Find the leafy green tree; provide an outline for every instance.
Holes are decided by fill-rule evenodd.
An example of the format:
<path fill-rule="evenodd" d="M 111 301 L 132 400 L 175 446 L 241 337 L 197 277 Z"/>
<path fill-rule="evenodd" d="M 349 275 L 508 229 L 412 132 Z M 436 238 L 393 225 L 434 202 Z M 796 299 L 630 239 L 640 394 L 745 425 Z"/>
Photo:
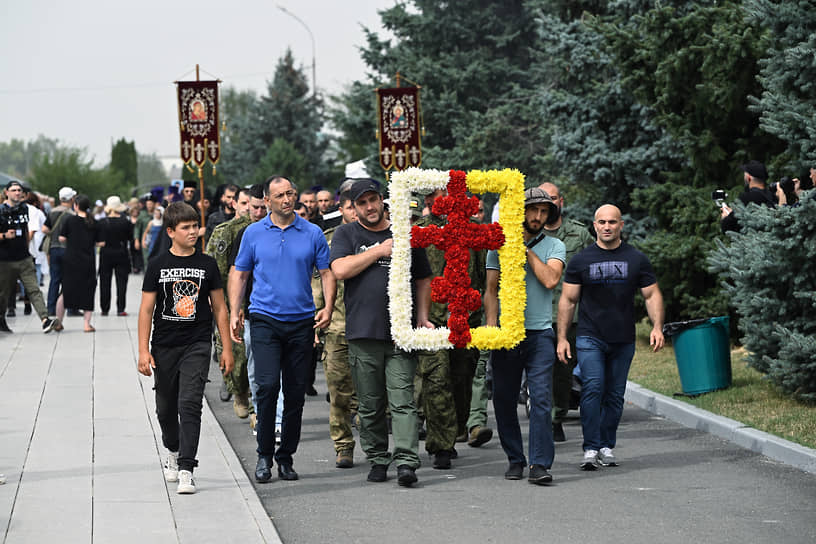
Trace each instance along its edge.
<path fill-rule="evenodd" d="M 59 145 L 57 140 L 40 135 L 36 140 L 28 142 L 18 139 L 13 139 L 9 142 L 0 142 L 0 170 L 18 178 L 27 179 L 30 177 L 32 167 L 36 158 L 40 155 L 45 154 L 51 154 L 55 152 Z"/>
<path fill-rule="evenodd" d="M 166 184 L 169 180 L 167 173 L 163 165 L 155 153 L 148 155 L 138 154 L 137 159 L 137 164 L 138 184 L 142 187 L 158 184 Z"/>
<path fill-rule="evenodd" d="M 113 172 L 119 172 L 122 182 L 131 188 L 138 185 L 138 157 L 135 146 L 135 142 L 129 142 L 123 138 L 118 140 L 113 144 L 111 154 L 111 161 L 109 167 Z"/>
<path fill-rule="evenodd" d="M 106 168 L 98 169 L 94 168 L 92 159 L 87 159 L 84 150 L 68 147 L 61 147 L 51 153 L 44 153 L 37 156 L 32 166 L 30 180 L 34 188 L 48 195 L 57 196 L 59 189 L 64 186 L 70 186 L 78 192 L 88 195 L 92 200 L 103 199 L 113 194 L 123 195 L 127 194 L 127 186 L 123 183 L 121 172 Z"/>
<path fill-rule="evenodd" d="M 748 361 L 751 366 L 766 374 L 771 381 L 801 400 L 816 402 L 816 321 L 812 318 L 816 310 L 816 243 L 816 198 L 805 198 L 800 206 L 771 209 L 750 203 L 747 207 L 738 202 L 734 211 L 740 214 L 741 233 L 729 233 L 730 244 L 719 241 L 709 260 L 712 272 L 721 274 L 729 301 L 736 309 L 743 344 L 749 352 Z"/>
<path fill-rule="evenodd" d="M 276 138 L 271 145 L 257 167 L 251 183 L 260 183 L 266 180 L 269 176 L 277 174 L 283 175 L 298 186 L 300 191 L 311 187 L 308 163 L 305 157 L 299 153 L 293 144 L 282 138 Z"/>
<path fill-rule="evenodd" d="M 250 137 L 251 126 L 255 121 L 252 115 L 258 99 L 254 91 L 250 90 L 238 90 L 231 86 L 221 92 L 220 101 L 220 115 L 227 129 L 221 134 L 222 154 L 217 169 L 223 175 L 223 179 L 240 185 L 248 183 L 257 165 L 257 157 L 250 153 L 253 149 Z"/>
<path fill-rule="evenodd" d="M 455 2 L 438 2 L 430 0 L 414 0 L 398 4 L 381 12 L 382 25 L 394 38 L 383 38 L 367 29 L 362 58 L 370 69 L 370 77 L 365 82 L 355 82 L 341 101 L 342 108 L 333 112 L 334 126 L 355 128 L 354 132 L 345 132 L 342 148 L 358 154 L 354 160 L 372 156 L 376 165 L 377 149 L 373 134 L 376 113 L 373 87 L 389 85 L 398 71 L 405 77 L 403 85 L 415 81 L 423 87 L 421 96 L 426 133 L 423 139 L 423 167 L 472 169 L 515 167 L 526 173 L 534 172 L 538 156 L 545 151 L 538 138 L 536 104 L 532 89 L 536 86 L 528 71 L 532 57 L 531 46 L 536 38 L 533 14 L 524 1 L 491 2 L 486 0 L 463 0 Z"/>
<path fill-rule="evenodd" d="M 759 62 L 760 71 L 758 79 L 762 86 L 761 94 L 755 94 L 752 103 L 752 110 L 760 113 L 760 125 L 764 130 L 785 142 L 787 157 L 794 161 L 805 161 L 809 167 L 816 162 L 816 67 L 813 61 L 816 50 L 816 7 L 811 0 L 778 1 L 764 0 L 745 0 L 745 10 L 753 27 L 762 29 L 768 36 L 769 46 Z"/>

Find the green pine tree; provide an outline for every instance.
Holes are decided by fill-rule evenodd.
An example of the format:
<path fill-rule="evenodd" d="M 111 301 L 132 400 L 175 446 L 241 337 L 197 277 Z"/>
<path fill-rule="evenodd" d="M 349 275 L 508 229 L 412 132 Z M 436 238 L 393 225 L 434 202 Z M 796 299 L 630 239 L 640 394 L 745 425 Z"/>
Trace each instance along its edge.
<path fill-rule="evenodd" d="M 738 203 L 734 211 L 740 215 L 741 233 L 729 233 L 730 243 L 719 241 L 709 260 L 711 271 L 722 275 L 729 302 L 737 311 L 743 344 L 749 352 L 748 362 L 785 391 L 804 401 L 816 402 L 816 321 L 812 318 L 816 310 L 816 243 L 816 201 L 811 193 L 799 206 L 774 209 Z"/>

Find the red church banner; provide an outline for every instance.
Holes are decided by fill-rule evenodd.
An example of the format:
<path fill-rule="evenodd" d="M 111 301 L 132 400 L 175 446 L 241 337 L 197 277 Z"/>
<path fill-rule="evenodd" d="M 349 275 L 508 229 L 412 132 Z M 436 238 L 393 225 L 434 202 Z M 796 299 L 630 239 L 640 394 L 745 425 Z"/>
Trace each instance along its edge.
<path fill-rule="evenodd" d="M 218 81 L 176 81 L 177 86 L 180 132 L 180 155 L 186 165 L 192 163 L 201 168 L 208 159 L 213 164 L 217 163 L 220 157 L 220 144 L 218 98 Z"/>
<path fill-rule="evenodd" d="M 402 88 L 377 89 L 379 122 L 378 120 L 379 156 L 381 167 L 386 170 L 393 168 L 400 171 L 412 166 L 419 167 L 421 163 L 421 153 L 419 87 L 406 87 Z"/>

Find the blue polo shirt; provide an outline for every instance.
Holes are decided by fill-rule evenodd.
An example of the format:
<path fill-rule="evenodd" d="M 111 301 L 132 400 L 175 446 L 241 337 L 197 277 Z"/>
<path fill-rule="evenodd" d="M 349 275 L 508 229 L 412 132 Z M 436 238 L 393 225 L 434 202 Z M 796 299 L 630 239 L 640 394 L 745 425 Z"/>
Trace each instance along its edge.
<path fill-rule="evenodd" d="M 246 228 L 235 263 L 236 271 L 252 271 L 253 283 L 250 299 L 249 312 L 264 315 L 281 321 L 292 322 L 314 317 L 315 308 L 310 284 L 314 268 L 321 270 L 329 268 L 329 247 L 320 228 L 296 215 L 293 223 L 283 229 L 273 224 L 268 214 L 264 219 L 250 225 Z"/>

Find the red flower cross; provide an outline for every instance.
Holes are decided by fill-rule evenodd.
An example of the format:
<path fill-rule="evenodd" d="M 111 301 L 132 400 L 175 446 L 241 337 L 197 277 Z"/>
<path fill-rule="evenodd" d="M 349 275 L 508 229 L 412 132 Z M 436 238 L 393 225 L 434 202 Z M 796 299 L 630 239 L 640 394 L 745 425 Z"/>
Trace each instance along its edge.
<path fill-rule="evenodd" d="M 469 218 L 478 212 L 478 198 L 466 196 L 466 172 L 451 169 L 447 186 L 448 195 L 435 199 L 432 210 L 436 216 L 447 216 L 447 224 L 443 226 L 431 225 L 425 227 L 413 226 L 411 232 L 411 247 L 427 247 L 433 244 L 444 253 L 446 264 L 442 277 L 435 277 L 432 281 L 432 301 L 440 303 L 447 303 L 450 316 L 448 320 L 449 340 L 456 348 L 465 348 L 471 339 L 468 321 L 469 313 L 481 307 L 481 298 L 478 291 L 470 287 L 471 280 L 468 274 L 470 255 L 469 249 L 478 250 L 499 249 L 505 241 L 501 226 L 496 223 L 484 225 L 471 222 Z"/>

